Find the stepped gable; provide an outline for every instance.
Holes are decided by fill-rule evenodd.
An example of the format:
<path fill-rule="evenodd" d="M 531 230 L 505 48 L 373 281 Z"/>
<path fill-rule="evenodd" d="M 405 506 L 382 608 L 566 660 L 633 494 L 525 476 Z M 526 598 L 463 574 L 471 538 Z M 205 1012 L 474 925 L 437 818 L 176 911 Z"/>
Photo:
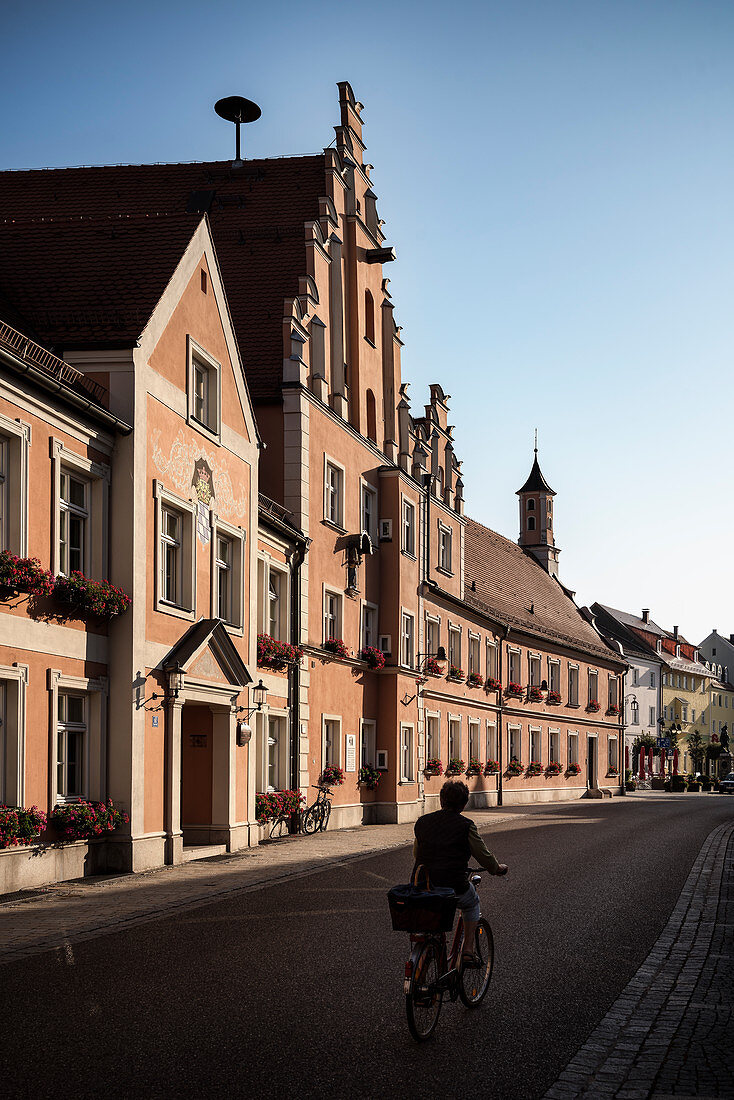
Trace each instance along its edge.
<path fill-rule="evenodd" d="M 26 331 L 31 332 L 39 343 L 60 350 L 70 347 L 132 344 L 142 333 L 202 218 L 181 215 L 165 217 L 100 218 L 82 221 L 66 219 L 43 222 L 0 222 L 0 312 L 10 324 L 13 316 L 22 316 L 27 322 Z M 7 317 L 2 305 L 8 304 Z"/>
<path fill-rule="evenodd" d="M 533 634 L 543 636 L 593 655 L 620 663 L 620 655 L 606 645 L 556 579 L 547 573 L 534 557 L 506 538 L 467 517 L 465 532 L 465 602 L 494 614 L 500 621 Z"/>
<path fill-rule="evenodd" d="M 322 153 L 308 156 L 246 161 L 243 169 L 233 169 L 229 161 L 176 164 L 134 165 L 0 172 L 0 210 L 5 221 L 76 218 L 95 219 L 135 214 L 185 214 L 192 220 L 192 231 L 202 214 L 207 213 L 252 398 L 265 404 L 280 400 L 283 364 L 282 322 L 285 298 L 299 295 L 299 280 L 307 271 L 304 222 L 319 218 L 319 197 L 326 193 L 326 159 Z"/>

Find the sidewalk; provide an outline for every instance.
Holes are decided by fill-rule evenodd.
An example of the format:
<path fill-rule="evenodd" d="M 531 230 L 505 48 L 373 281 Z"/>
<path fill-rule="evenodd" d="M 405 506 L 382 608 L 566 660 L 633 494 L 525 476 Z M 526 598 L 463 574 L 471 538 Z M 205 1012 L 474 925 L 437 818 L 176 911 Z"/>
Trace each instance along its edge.
<path fill-rule="evenodd" d="M 125 928 L 154 920 L 174 910 L 208 904 L 215 899 L 247 891 L 262 889 L 278 880 L 313 874 L 332 866 L 413 843 L 413 822 L 400 825 L 375 825 L 279 839 L 238 853 L 127 876 L 98 876 L 39 888 L 22 894 L 0 897 L 0 964 L 93 938 L 107 930 Z M 471 811 L 479 830 L 522 816 L 490 811 Z"/>
<path fill-rule="evenodd" d="M 613 1097 L 628 1100 L 681 1100 L 688 1098 L 734 1097 L 734 1047 L 730 1030 L 734 1003 L 734 824 L 725 824 L 714 829 L 704 842 L 669 921 L 651 953 L 590 1037 L 545 1096 L 543 1100 L 596 1100 Z"/>

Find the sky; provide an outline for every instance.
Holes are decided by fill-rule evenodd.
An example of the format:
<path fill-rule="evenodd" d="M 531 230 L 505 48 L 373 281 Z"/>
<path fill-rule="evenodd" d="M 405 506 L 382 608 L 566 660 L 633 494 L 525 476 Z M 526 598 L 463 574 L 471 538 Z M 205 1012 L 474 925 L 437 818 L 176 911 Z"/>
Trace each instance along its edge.
<path fill-rule="evenodd" d="M 636 613 L 649 606 L 656 621 L 698 643 L 713 629 L 734 633 L 732 439 L 734 433 L 732 304 L 734 287 L 734 4 L 729 0 L 494 0 L 448 3 L 373 0 L 370 4 L 161 0 L 89 3 L 1 0 L 5 48 L 0 77 L 0 168 L 227 159 L 233 155 L 233 129 L 212 111 L 218 97 L 239 93 L 260 103 L 263 118 L 243 131 L 244 156 L 261 157 L 314 152 L 331 143 L 338 120 L 337 80 L 349 80 L 364 108 L 365 140 L 384 230 L 399 259 L 386 269 L 404 342 L 403 371 L 417 416 L 434 381 L 448 392 L 469 515 L 515 540 L 518 534 L 517 497 L 532 464 L 534 428 L 538 428 L 541 469 L 555 491 L 555 532 L 562 578 L 582 605 L 597 601 Z"/>

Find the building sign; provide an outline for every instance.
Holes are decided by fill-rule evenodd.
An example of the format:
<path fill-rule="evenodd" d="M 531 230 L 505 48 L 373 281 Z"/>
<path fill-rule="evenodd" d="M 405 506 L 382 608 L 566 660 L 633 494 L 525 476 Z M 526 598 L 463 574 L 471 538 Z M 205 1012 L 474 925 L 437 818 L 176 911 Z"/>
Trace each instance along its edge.
<path fill-rule="evenodd" d="M 346 757 L 345 772 L 356 772 L 356 734 L 346 734 Z"/>
<path fill-rule="evenodd" d="M 215 496 L 212 473 L 210 466 L 204 458 L 200 457 L 195 463 L 192 482 L 198 502 L 196 519 L 197 535 L 202 544 L 207 545 L 211 537 L 211 512 L 210 505 Z"/>

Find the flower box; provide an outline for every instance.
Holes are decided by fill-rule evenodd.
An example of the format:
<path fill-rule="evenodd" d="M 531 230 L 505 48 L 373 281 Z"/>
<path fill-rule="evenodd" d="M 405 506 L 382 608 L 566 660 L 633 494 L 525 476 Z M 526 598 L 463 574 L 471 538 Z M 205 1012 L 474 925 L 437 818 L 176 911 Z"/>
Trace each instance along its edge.
<path fill-rule="evenodd" d="M 562 771 L 562 765 L 558 762 L 553 761 L 548 764 L 545 770 L 548 777 L 552 777 L 559 776 Z"/>
<path fill-rule="evenodd" d="M 435 777 L 443 774 L 443 766 L 441 760 L 437 758 L 429 758 L 426 762 L 424 769 L 424 775 L 428 777 Z"/>
<path fill-rule="evenodd" d="M 546 704 L 557 705 L 561 703 L 561 697 L 560 692 L 553 690 L 549 690 L 546 697 Z"/>
<path fill-rule="evenodd" d="M 521 684 L 514 682 L 509 682 L 505 690 L 505 695 L 520 698 L 522 698 L 524 694 L 524 690 Z"/>
<path fill-rule="evenodd" d="M 609 767 L 607 773 L 606 773 L 608 777 L 619 777 L 619 770 L 613 767 Z"/>
<path fill-rule="evenodd" d="M 35 806 L 29 808 L 13 807 L 0 805 L 0 849 L 19 846 L 26 846 L 32 844 L 47 826 L 46 814 Z"/>
<path fill-rule="evenodd" d="M 502 686 L 500 681 L 493 677 L 488 677 L 485 683 L 485 687 L 487 691 L 500 691 Z"/>
<path fill-rule="evenodd" d="M 257 792 L 255 796 L 255 809 L 257 824 L 263 825 L 282 817 L 289 816 L 299 811 L 306 798 L 297 790 L 281 790 L 279 791 Z"/>
<path fill-rule="evenodd" d="M 39 596 L 49 596 L 53 592 L 55 579 L 53 574 L 42 568 L 38 558 L 22 558 L 3 550 L 0 554 L 0 596 L 12 593 L 26 593 Z"/>
<path fill-rule="evenodd" d="M 525 771 L 525 767 L 523 763 L 517 760 L 513 760 L 508 763 L 505 774 L 509 777 L 517 777 L 522 775 Z"/>
<path fill-rule="evenodd" d="M 341 659 L 348 657 L 350 652 L 345 642 L 341 639 L 330 637 L 324 641 L 322 648 L 326 651 L 336 656 Z"/>
<path fill-rule="evenodd" d="M 592 699 L 587 703 L 586 708 L 586 712 L 597 713 L 600 709 L 600 705 L 597 699 Z"/>
<path fill-rule="evenodd" d="M 464 673 L 462 669 L 458 666 L 454 665 L 449 666 L 448 678 L 451 680 L 459 681 L 464 679 Z"/>
<path fill-rule="evenodd" d="M 320 784 L 324 786 L 337 786 L 342 785 L 345 781 L 345 774 L 342 768 L 335 766 L 329 766 L 323 769 L 320 778 Z"/>
<path fill-rule="evenodd" d="M 482 771 L 482 766 L 479 760 L 471 757 L 469 763 L 466 769 L 466 773 L 467 777 L 477 777 L 481 775 Z"/>
<path fill-rule="evenodd" d="M 375 790 L 378 786 L 382 773 L 371 766 L 367 765 L 363 765 L 359 770 L 358 775 L 358 784 L 369 790 Z"/>
<path fill-rule="evenodd" d="M 491 759 L 486 762 L 484 769 L 484 776 L 487 777 L 498 774 L 499 772 L 499 762 Z"/>
<path fill-rule="evenodd" d="M 529 701 L 537 702 L 542 701 L 543 694 L 540 688 L 536 686 L 530 686 L 528 689 L 528 697 Z"/>
<path fill-rule="evenodd" d="M 257 634 L 257 666 L 267 668 L 276 671 L 282 671 L 287 665 L 300 663 L 304 651 L 299 647 L 286 642 L 279 641 L 266 634 Z"/>
<path fill-rule="evenodd" d="M 581 766 L 577 763 L 573 762 L 567 765 L 566 771 L 568 775 L 579 775 L 581 770 Z"/>
<path fill-rule="evenodd" d="M 385 668 L 385 657 L 382 651 L 373 646 L 365 646 L 359 652 L 359 659 L 365 661 L 371 669 L 379 670 Z"/>
<path fill-rule="evenodd" d="M 467 684 L 471 687 L 481 687 L 484 683 L 482 676 L 476 672 L 471 672 L 467 678 Z"/>
<path fill-rule="evenodd" d="M 620 706 L 613 704 L 607 707 L 607 715 L 612 716 L 618 716 L 620 713 Z"/>
<path fill-rule="evenodd" d="M 86 577 L 80 571 L 74 571 L 67 575 L 60 575 L 56 577 L 53 590 L 53 596 L 81 615 L 92 615 L 102 619 L 109 619 L 126 611 L 131 603 L 130 597 L 121 589 L 113 585 L 108 580 L 96 581 Z"/>
<path fill-rule="evenodd" d="M 533 777 L 541 775 L 543 771 L 543 765 L 537 761 L 531 761 L 526 770 L 526 777 Z"/>
<path fill-rule="evenodd" d="M 113 831 L 129 821 L 128 815 L 116 808 L 110 799 L 107 803 L 82 800 L 77 802 L 58 805 L 53 808 L 47 822 L 59 835 L 62 840 L 92 839 Z"/>
<path fill-rule="evenodd" d="M 454 777 L 463 774 L 465 770 L 465 762 L 457 757 L 450 760 L 446 770 L 447 777 Z"/>
<path fill-rule="evenodd" d="M 440 662 L 434 657 L 427 657 L 423 665 L 423 671 L 426 676 L 430 676 L 439 677 L 443 675 L 443 671 Z"/>

